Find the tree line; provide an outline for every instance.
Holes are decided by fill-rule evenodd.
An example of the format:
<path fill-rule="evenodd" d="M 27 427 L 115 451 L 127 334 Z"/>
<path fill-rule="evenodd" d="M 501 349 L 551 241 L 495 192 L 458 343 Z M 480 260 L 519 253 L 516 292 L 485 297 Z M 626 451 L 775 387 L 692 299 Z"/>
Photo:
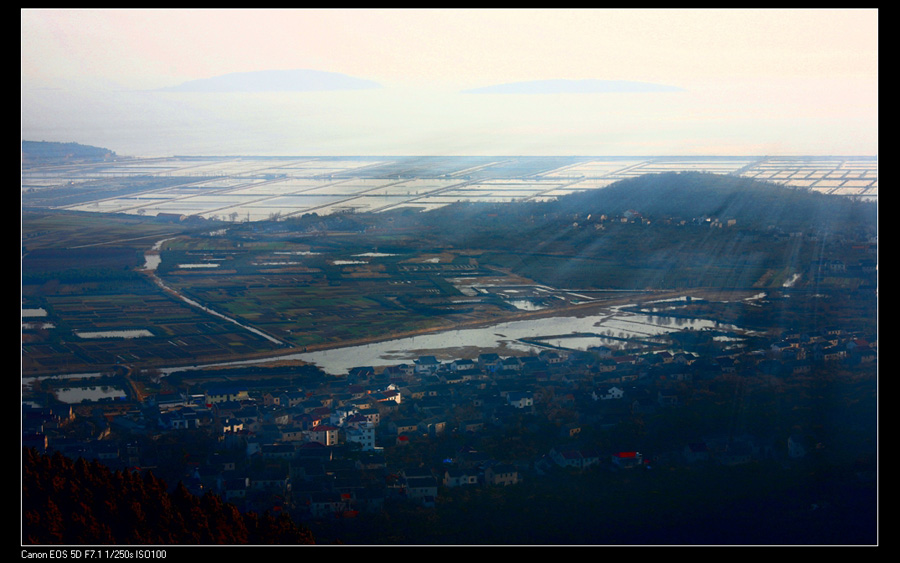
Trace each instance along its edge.
<path fill-rule="evenodd" d="M 218 495 L 209 492 L 197 498 L 180 482 L 170 493 L 165 483 L 150 472 L 112 470 L 98 461 L 68 458 L 59 453 L 46 454 L 24 447 L 22 478 L 22 543 L 32 545 L 283 545 L 314 544 L 314 538 L 309 530 L 293 522 L 287 514 L 240 512 L 235 505 L 223 501 Z"/>

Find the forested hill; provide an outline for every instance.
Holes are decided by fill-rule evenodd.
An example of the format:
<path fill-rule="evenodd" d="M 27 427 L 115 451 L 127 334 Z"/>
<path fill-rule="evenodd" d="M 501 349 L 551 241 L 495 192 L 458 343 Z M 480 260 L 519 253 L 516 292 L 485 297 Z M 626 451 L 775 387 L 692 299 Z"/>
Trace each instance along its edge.
<path fill-rule="evenodd" d="M 88 162 L 108 160 L 116 157 L 116 153 L 105 148 L 75 143 L 68 143 L 37 141 L 22 141 L 22 161 L 24 165 L 36 164 L 50 164 L 80 162 Z"/>
<path fill-rule="evenodd" d="M 196 498 L 180 483 L 169 493 L 165 484 L 149 472 L 141 474 L 125 470 L 113 471 L 98 461 L 72 460 L 58 453 L 46 454 L 23 447 L 22 486 L 22 543 L 33 545 L 183 545 L 191 544 L 272 545 L 314 544 L 315 540 L 308 529 L 296 524 L 284 512 L 277 514 L 240 513 L 235 506 L 210 493 Z"/>
<path fill-rule="evenodd" d="M 875 227 L 877 208 L 875 203 L 859 201 L 844 197 L 823 194 L 735 176 L 698 172 L 673 172 L 646 175 L 616 182 L 606 188 L 574 193 L 547 204 L 547 209 L 555 213 L 576 214 L 602 214 L 620 216 L 628 212 L 659 219 L 664 218 L 736 220 L 739 225 L 763 227 L 771 226 L 787 229 L 801 229 L 832 230 L 847 227 Z"/>

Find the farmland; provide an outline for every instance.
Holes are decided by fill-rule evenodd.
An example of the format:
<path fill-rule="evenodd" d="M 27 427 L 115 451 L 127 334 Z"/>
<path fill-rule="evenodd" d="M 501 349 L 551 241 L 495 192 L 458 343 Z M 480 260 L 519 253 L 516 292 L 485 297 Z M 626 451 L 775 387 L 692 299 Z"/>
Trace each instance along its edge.
<path fill-rule="evenodd" d="M 664 172 L 699 171 L 738 176 L 805 188 L 816 192 L 872 199 L 877 198 L 877 160 L 867 157 L 700 157 L 690 158 L 566 157 L 430 158 L 391 159 L 377 158 L 266 158 L 242 157 L 224 158 L 183 157 L 154 159 L 124 159 L 102 163 L 25 168 L 22 176 L 23 205 L 89 212 L 131 214 L 143 216 L 191 216 L 228 221 L 253 221 L 315 213 L 379 212 L 409 208 L 431 210 L 461 201 L 478 202 L 543 201 L 570 193 L 601 188 L 621 179 Z"/>
<path fill-rule="evenodd" d="M 508 202 L 543 202 L 603 188 L 618 180 L 649 174 L 700 171 L 779 183 L 808 182 L 808 191 L 854 196 L 863 202 L 878 197 L 874 158 L 800 159 L 686 159 L 566 158 L 262 159 L 245 157 L 229 159 L 171 158 L 34 167 L 23 170 L 22 374 L 49 375 L 109 370 L 119 365 L 172 366 L 302 353 L 450 329 L 577 312 L 629 301 L 715 289 L 752 294 L 797 278 L 811 280 L 812 252 L 822 248 L 751 232 L 703 235 L 710 248 L 739 243 L 744 250 L 708 258 L 693 246 L 694 235 L 678 227 L 657 225 L 652 231 L 598 217 L 543 224 L 530 215 L 503 214 Z M 825 284 L 854 291 L 860 278 L 836 273 Z M 850 263 L 865 259 L 870 244 L 863 243 L 858 256 L 838 255 Z M 792 253 L 802 266 L 780 263 L 783 254 Z M 603 250 L 582 253 L 602 241 Z"/>

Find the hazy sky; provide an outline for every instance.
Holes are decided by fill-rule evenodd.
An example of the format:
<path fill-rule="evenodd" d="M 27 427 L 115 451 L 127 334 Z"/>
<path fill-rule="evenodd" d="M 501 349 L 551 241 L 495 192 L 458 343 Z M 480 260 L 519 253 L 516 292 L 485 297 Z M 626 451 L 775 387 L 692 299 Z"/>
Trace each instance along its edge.
<path fill-rule="evenodd" d="M 135 156 L 175 154 L 583 154 L 587 155 L 764 154 L 877 154 L 878 10 L 692 10 L 550 10 L 394 9 L 304 10 L 130 10 L 24 9 L 21 13 L 22 138 L 30 140 L 76 141 Z M 380 89 L 342 92 L 236 93 L 201 94 L 156 91 L 191 80 L 237 72 L 306 69 L 334 72 L 380 83 Z M 469 94 L 462 91 L 511 82 L 560 79 L 644 82 L 674 87 L 674 91 L 619 93 Z"/>

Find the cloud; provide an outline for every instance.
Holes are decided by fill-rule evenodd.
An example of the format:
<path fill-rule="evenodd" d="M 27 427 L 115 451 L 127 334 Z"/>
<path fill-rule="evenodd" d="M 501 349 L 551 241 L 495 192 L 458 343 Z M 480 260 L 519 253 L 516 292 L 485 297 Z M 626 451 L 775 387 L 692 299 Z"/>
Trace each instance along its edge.
<path fill-rule="evenodd" d="M 571 93 L 626 93 L 649 92 L 671 92 L 684 91 L 683 88 L 668 85 L 642 82 L 607 80 L 585 79 L 583 80 L 543 80 L 516 82 L 489 86 L 467 90 L 463 93 L 486 94 L 548 94 Z"/>
<path fill-rule="evenodd" d="M 162 90 L 176 92 L 269 92 L 351 90 L 381 88 L 379 83 L 338 73 L 322 71 L 300 69 L 298 70 L 273 70 L 232 73 L 204 79 L 192 80 Z"/>

